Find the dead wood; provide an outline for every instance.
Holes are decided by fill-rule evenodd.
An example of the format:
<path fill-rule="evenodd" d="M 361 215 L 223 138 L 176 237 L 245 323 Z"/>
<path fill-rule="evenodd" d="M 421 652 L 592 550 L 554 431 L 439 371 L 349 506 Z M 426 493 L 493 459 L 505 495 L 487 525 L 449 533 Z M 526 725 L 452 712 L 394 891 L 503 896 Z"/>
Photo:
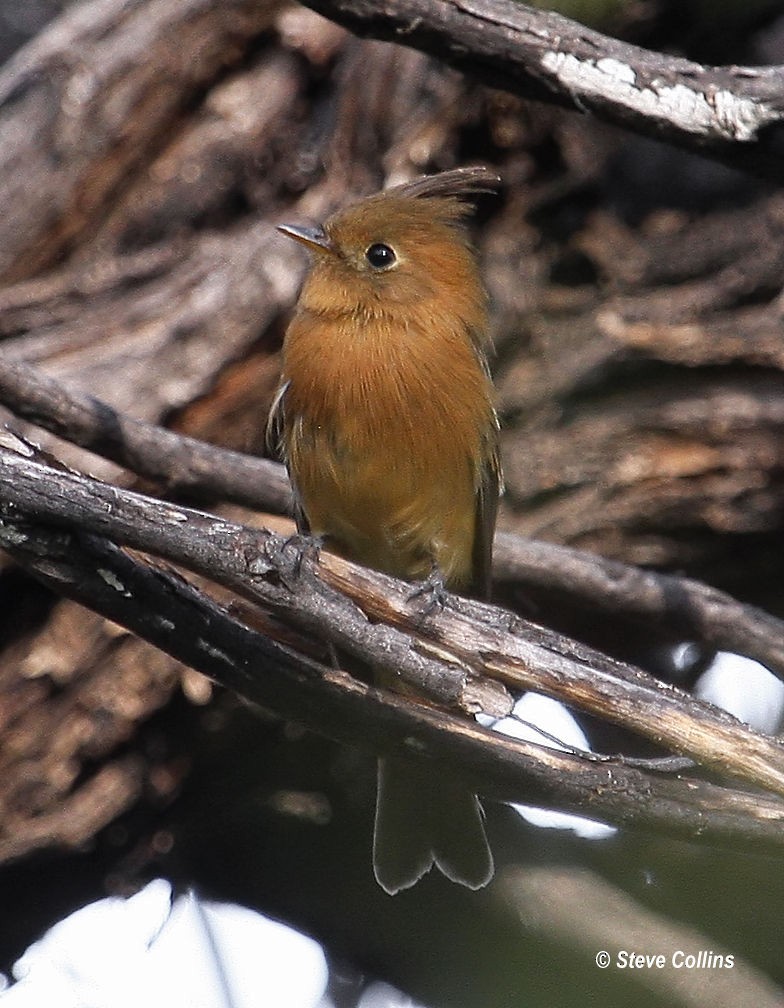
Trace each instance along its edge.
<path fill-rule="evenodd" d="M 780 842 L 784 805 L 774 799 L 691 780 L 658 778 L 623 759 L 561 753 L 497 736 L 480 726 L 361 684 L 351 676 L 318 665 L 290 648 L 252 632 L 180 580 L 128 557 L 102 538 L 143 549 L 188 567 L 260 604 L 300 632 L 389 669 L 447 710 L 509 715 L 512 702 L 506 687 L 537 689 L 614 720 L 714 769 L 784 796 L 784 750 L 779 741 L 757 734 L 721 711 L 563 637 L 483 604 L 455 600 L 442 611 L 423 615 L 411 601 L 409 586 L 324 553 L 318 558 L 305 541 L 288 540 L 50 468 L 33 459 L 30 448 L 7 437 L 0 458 L 0 543 L 26 567 L 58 592 L 86 604 L 243 695 L 345 742 L 361 742 L 379 752 L 413 746 L 419 755 L 460 764 L 486 793 L 529 801 L 532 795 L 621 823 L 646 822 L 677 834 L 693 831 L 726 840 L 736 837 L 767 843 Z"/>

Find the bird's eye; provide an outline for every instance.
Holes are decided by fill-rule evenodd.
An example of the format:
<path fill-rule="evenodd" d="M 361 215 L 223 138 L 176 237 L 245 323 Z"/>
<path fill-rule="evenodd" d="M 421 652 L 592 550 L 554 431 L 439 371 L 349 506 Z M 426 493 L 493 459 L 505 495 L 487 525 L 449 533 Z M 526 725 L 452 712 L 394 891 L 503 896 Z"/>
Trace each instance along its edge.
<path fill-rule="evenodd" d="M 397 256 L 391 247 L 383 243 L 374 243 L 368 247 L 365 253 L 365 257 L 372 267 L 377 270 L 384 270 L 394 265 L 397 260 Z"/>

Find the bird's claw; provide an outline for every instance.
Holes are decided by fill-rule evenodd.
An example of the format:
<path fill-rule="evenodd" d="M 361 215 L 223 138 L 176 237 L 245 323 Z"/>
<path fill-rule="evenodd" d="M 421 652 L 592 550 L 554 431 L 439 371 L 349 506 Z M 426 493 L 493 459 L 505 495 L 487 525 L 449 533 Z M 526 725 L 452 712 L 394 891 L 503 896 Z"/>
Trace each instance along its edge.
<path fill-rule="evenodd" d="M 442 610 L 446 605 L 448 594 L 442 573 L 435 567 L 427 577 L 412 588 L 407 595 L 406 601 L 411 601 L 420 598 L 425 598 L 423 606 L 423 615 L 431 615 L 435 609 Z"/>
<path fill-rule="evenodd" d="M 303 564 L 306 559 L 316 564 L 319 560 L 320 553 L 324 543 L 324 537 L 307 535 L 296 533 L 286 538 L 283 543 L 283 551 L 293 550 L 295 554 L 293 561 L 292 568 L 294 575 L 298 577 L 301 572 Z"/>
<path fill-rule="evenodd" d="M 318 562 L 320 552 L 324 539 L 300 534 L 293 534 L 286 538 L 272 537 L 265 543 L 263 551 L 266 565 L 265 571 L 268 578 L 273 576 L 291 592 L 295 591 L 295 584 L 301 576 L 304 562 L 308 560 L 314 563 Z"/>

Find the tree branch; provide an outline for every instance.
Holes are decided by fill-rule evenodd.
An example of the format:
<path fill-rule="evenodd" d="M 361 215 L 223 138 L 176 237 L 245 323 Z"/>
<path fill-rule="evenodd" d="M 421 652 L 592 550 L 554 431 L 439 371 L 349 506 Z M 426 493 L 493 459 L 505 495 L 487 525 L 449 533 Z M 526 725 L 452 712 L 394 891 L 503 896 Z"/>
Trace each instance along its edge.
<path fill-rule="evenodd" d="M 683 836 L 701 835 L 729 842 L 740 838 L 767 847 L 781 845 L 784 802 L 776 798 L 749 794 L 699 780 L 661 777 L 624 765 L 623 760 L 591 760 L 496 734 L 462 718 L 369 686 L 341 671 L 326 667 L 240 624 L 210 598 L 181 579 L 131 557 L 99 536 L 48 527 L 18 513 L 11 518 L 6 504 L 0 529 L 3 545 L 19 563 L 50 588 L 97 611 L 250 700 L 345 744 L 360 744 L 377 752 L 406 746 L 406 740 L 415 739 L 418 753 L 472 776 L 481 792 L 503 800 L 539 802 L 629 825 L 645 825 Z M 115 498 L 123 506 L 124 491 Z"/>
<path fill-rule="evenodd" d="M 69 390 L 43 373 L 23 363 L 5 359 L 0 364 L 0 401 L 17 415 L 73 443 L 120 465 L 145 478 L 161 482 L 170 493 L 196 495 L 210 499 L 227 499 L 252 508 L 264 507 L 277 513 L 291 513 L 291 490 L 283 467 L 269 460 L 220 448 L 152 424 L 134 419 L 93 396 Z"/>
<path fill-rule="evenodd" d="M 562 545 L 533 540 L 500 531 L 495 538 L 494 578 L 499 582 L 521 582 L 530 586 L 559 592 L 593 609 L 622 617 L 647 620 L 673 633 L 716 649 L 732 651 L 758 661 L 784 680 L 784 621 L 756 607 L 742 604 L 726 593 L 690 578 L 646 570 Z"/>
<path fill-rule="evenodd" d="M 236 62 L 270 24 L 279 6 L 278 0 L 226 0 L 220 4 L 198 0 L 150 3 L 145 0 L 124 0 L 122 5 L 94 3 L 87 8 L 70 8 L 0 70 L 0 127 L 6 140 L 0 149 L 0 202 L 5 209 L 0 224 L 0 275 L 6 280 L 20 279 L 45 269 L 77 238 L 101 221 L 118 189 L 173 128 L 189 102 L 226 66 Z M 15 123 L 32 122 L 36 128 L 18 130 Z M 27 197 L 31 191 L 37 195 L 33 203 Z"/>
<path fill-rule="evenodd" d="M 13 524 L 21 515 L 73 529 L 84 529 L 187 567 L 259 604 L 302 633 L 331 644 L 365 663 L 381 666 L 438 703 L 456 710 L 503 715 L 512 709 L 507 687 L 538 690 L 617 723 L 716 770 L 784 796 L 784 746 L 777 740 L 753 732 L 722 711 L 663 684 L 639 670 L 611 660 L 575 642 L 492 607 L 454 597 L 444 610 L 423 616 L 409 600 L 410 586 L 326 553 L 317 559 L 304 540 L 286 540 L 274 534 L 234 525 L 207 514 L 177 507 L 70 473 L 55 471 L 8 445 L 0 451 L 0 493 L 6 538 L 12 546 L 17 536 Z"/>
<path fill-rule="evenodd" d="M 706 67 L 681 58 L 654 53 L 601 34 L 557 14 L 528 8 L 515 0 L 389 0 L 381 6 L 371 0 L 304 0 L 306 5 L 360 35 L 391 41 L 425 51 L 483 82 L 531 98 L 594 113 L 605 121 L 673 143 L 688 150 L 710 153 L 724 161 L 779 179 L 784 111 L 784 67 Z"/>

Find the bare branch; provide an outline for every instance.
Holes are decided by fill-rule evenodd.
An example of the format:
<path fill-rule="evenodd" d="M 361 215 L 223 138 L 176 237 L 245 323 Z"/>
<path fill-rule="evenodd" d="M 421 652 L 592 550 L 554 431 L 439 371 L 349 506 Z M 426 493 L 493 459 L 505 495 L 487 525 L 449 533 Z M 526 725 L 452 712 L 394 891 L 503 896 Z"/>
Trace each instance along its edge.
<path fill-rule="evenodd" d="M 494 578 L 500 582 L 512 581 L 557 591 L 592 608 L 619 616 L 646 619 L 672 632 L 715 648 L 733 651 L 760 662 L 784 680 L 784 621 L 756 607 L 742 604 L 729 595 L 710 586 L 686 577 L 649 571 L 562 545 L 532 540 L 500 531 L 496 536 Z"/>
<path fill-rule="evenodd" d="M 305 0 L 306 5 L 360 35 L 392 41 L 425 51 L 484 82 L 532 98 L 595 113 L 608 122 L 674 143 L 688 150 L 701 151 L 777 179 L 780 175 L 781 123 L 784 118 L 784 67 L 705 67 L 685 59 L 657 54 L 603 35 L 555 13 L 535 10 L 513 0 L 390 0 L 381 6 L 371 0 Z"/>
<path fill-rule="evenodd" d="M 5 139 L 0 149 L 0 198 L 4 211 L 0 224 L 0 273 L 7 281 L 29 276 L 51 264 L 68 244 L 96 224 L 118 188 L 172 129 L 188 103 L 226 65 L 236 61 L 270 23 L 279 5 L 275 0 L 227 0 L 223 4 L 194 0 L 150 4 L 144 0 L 123 0 L 122 4 L 105 3 L 71 8 L 17 54 L 0 70 L 0 131 Z M 19 128 L 19 123 L 35 123 L 35 128 Z M 26 197 L 31 191 L 37 195 L 34 204 Z"/>
<path fill-rule="evenodd" d="M 645 619 L 674 633 L 718 649 L 730 650 L 757 660 L 784 679 L 784 621 L 752 606 L 744 605 L 723 592 L 688 578 L 645 570 L 562 545 L 531 540 L 507 532 L 496 533 L 493 576 L 497 583 L 518 583 L 559 593 L 586 606 L 620 617 Z M 95 397 L 74 392 L 26 364 L 0 359 L 0 401 L 19 416 L 148 478 L 163 481 L 168 490 L 202 495 L 276 513 L 290 513 L 290 489 L 284 468 L 273 462 L 226 450 L 126 416 Z"/>
<path fill-rule="evenodd" d="M 7 359 L 0 362 L 0 400 L 18 416 L 149 479 L 161 481 L 170 492 L 201 495 L 208 498 L 227 499 L 249 507 L 263 506 L 275 512 L 291 512 L 291 490 L 283 467 L 268 460 L 217 447 L 132 418 L 90 395 L 69 390 L 40 371 Z"/>
<path fill-rule="evenodd" d="M 778 741 L 750 730 L 722 711 L 663 684 L 639 670 L 611 660 L 575 642 L 492 607 L 456 599 L 445 610 L 423 616 L 409 600 L 410 586 L 327 554 L 317 559 L 302 540 L 288 540 L 264 531 L 256 531 L 68 473 L 55 471 L 6 447 L 0 453 L 0 491 L 6 522 L 21 514 L 74 529 L 86 529 L 185 566 L 266 607 L 301 632 L 313 635 L 362 660 L 386 668 L 441 704 L 471 713 L 481 709 L 501 715 L 512 706 L 506 688 L 535 689 L 616 722 L 700 763 L 780 794 L 784 794 L 784 746 Z"/>
<path fill-rule="evenodd" d="M 0 532 L 4 547 L 29 571 L 54 590 L 94 609 L 245 697 L 346 744 L 359 744 L 378 752 L 406 745 L 405 739 L 415 738 L 419 754 L 472 775 L 482 793 L 504 800 L 539 802 L 629 825 L 648 825 L 682 836 L 702 835 L 726 841 L 740 838 L 768 847 L 782 843 L 783 800 L 749 794 L 706 782 L 647 774 L 616 761 L 590 762 L 575 755 L 500 736 L 456 716 L 368 686 L 341 671 L 325 667 L 237 622 L 212 600 L 175 575 L 148 566 L 97 536 L 46 527 L 19 514 L 9 519 L 6 506 Z"/>

